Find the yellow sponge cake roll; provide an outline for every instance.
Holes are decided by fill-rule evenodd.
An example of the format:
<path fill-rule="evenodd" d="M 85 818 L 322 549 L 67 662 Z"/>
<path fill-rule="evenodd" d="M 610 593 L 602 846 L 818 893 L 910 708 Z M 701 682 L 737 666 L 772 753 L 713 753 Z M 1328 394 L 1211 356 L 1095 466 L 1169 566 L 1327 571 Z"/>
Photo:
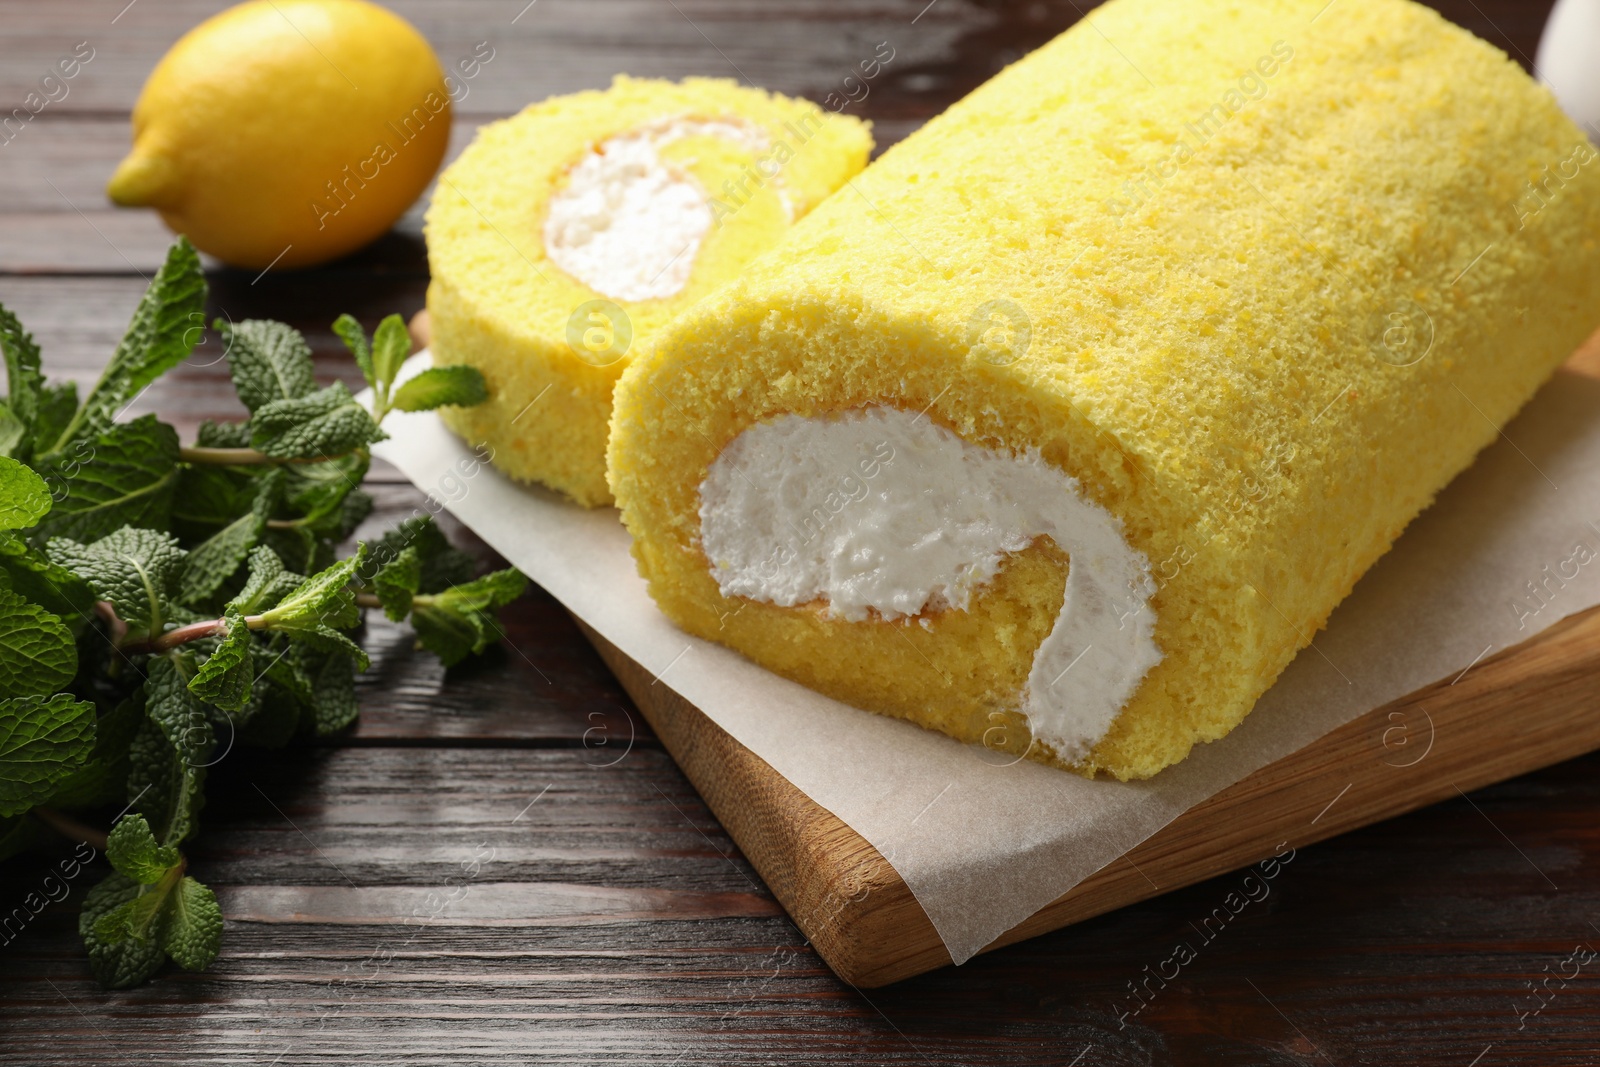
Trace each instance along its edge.
<path fill-rule="evenodd" d="M 798 225 L 783 249 L 677 320 L 618 385 L 610 479 L 654 598 L 677 624 L 845 702 L 1078 772 L 1145 778 L 1236 726 L 1362 575 L 1600 321 L 1600 163 L 1551 96 L 1498 51 L 1408 0 L 1112 0 L 889 151 L 852 183 L 861 195 L 832 199 Z"/>
<path fill-rule="evenodd" d="M 480 130 L 473 144 L 441 176 L 425 222 L 432 279 L 428 296 L 434 364 L 470 363 L 483 371 L 492 399 L 478 407 L 446 409 L 446 421 L 469 442 L 487 447 L 495 465 L 518 479 L 546 484 L 589 506 L 610 503 L 604 457 L 614 381 L 674 314 L 718 288 L 781 238 L 792 225 L 864 166 L 873 144 L 866 124 L 810 104 L 715 79 L 689 79 L 679 83 L 618 77 L 609 89 L 552 98 Z"/>

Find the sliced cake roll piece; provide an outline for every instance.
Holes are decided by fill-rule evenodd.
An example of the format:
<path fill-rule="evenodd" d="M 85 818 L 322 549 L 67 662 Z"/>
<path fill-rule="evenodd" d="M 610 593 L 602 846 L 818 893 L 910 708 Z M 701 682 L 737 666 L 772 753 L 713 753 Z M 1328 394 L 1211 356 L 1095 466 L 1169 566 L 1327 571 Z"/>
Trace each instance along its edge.
<path fill-rule="evenodd" d="M 432 279 L 428 299 L 435 364 L 468 363 L 481 369 L 490 385 L 490 402 L 445 412 L 448 424 L 473 444 L 486 446 L 496 466 L 518 479 L 543 483 L 588 506 L 610 503 L 604 455 L 614 382 L 673 315 L 739 274 L 753 258 L 770 248 L 803 216 L 865 165 L 872 143 L 866 123 L 810 104 L 713 78 L 676 82 L 618 77 L 609 89 L 552 98 L 480 130 L 473 144 L 442 175 L 427 215 L 426 234 Z"/>
<path fill-rule="evenodd" d="M 1600 321 L 1600 163 L 1549 94 L 1494 48 L 1406 0 L 1112 0 L 896 146 L 797 227 L 783 248 L 673 323 L 618 387 L 610 478 L 655 600 L 681 626 L 836 698 L 975 742 L 1086 773 L 1145 778 L 1235 727 L 1368 568 Z"/>

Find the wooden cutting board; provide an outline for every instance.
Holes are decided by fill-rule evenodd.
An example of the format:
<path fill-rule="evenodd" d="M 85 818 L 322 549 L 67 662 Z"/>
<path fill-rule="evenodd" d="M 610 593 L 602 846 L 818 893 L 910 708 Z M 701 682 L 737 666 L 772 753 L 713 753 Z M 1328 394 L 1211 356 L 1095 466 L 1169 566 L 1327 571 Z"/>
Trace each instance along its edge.
<path fill-rule="evenodd" d="M 1448 678 L 1368 713 L 1290 756 L 1269 765 L 1202 803 L 996 940 L 991 950 L 1253 863 L 1282 851 L 1281 844 L 1299 847 L 1600 748 L 1600 607 L 1559 623 L 1527 642 L 1477 663 L 1456 680 Z M 885 985 L 952 962 L 928 917 L 890 864 L 860 835 L 813 801 L 667 686 L 577 620 L 690 780 L 818 952 L 844 980 L 862 988 Z"/>
<path fill-rule="evenodd" d="M 1296 848 L 1600 748 L 1600 607 L 1566 619 L 1530 639 L 1366 714 L 1206 800 L 997 939 L 986 952 L 1260 861 L 1288 845 Z M 634 700 L 664 745 L 818 952 L 845 981 L 864 988 L 888 984 L 952 963 L 933 925 L 894 868 L 863 837 L 816 803 L 666 685 L 578 619 L 577 623 Z M 1568 363 L 1564 371 L 1600 377 L 1599 332 Z M 425 313 L 412 326 L 420 344 L 426 341 Z"/>

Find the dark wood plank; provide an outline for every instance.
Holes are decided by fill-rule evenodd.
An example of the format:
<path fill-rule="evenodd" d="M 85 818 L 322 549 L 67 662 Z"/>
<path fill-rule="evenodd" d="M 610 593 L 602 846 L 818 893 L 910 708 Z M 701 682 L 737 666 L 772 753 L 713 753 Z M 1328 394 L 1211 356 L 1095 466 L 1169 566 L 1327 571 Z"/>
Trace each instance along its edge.
<path fill-rule="evenodd" d="M 800 0 L 776 6 L 756 0 L 543 0 L 532 6 L 521 0 L 395 0 L 390 5 L 428 36 L 445 67 L 470 54 L 478 41 L 489 40 L 497 51 L 460 104 L 464 112 L 501 114 L 553 93 L 602 86 L 616 73 L 669 77 L 697 74 L 745 78 L 777 91 L 819 98 L 836 87 L 878 40 L 892 40 L 908 61 L 877 89 L 895 101 L 886 112 L 923 118 L 1003 65 L 1074 23 L 1093 4 L 1068 0 L 972 2 L 911 0 Z M 23 97 L 57 58 L 85 39 L 98 51 L 55 108 L 65 113 L 124 113 L 129 105 L 128 88 L 138 86 L 167 46 L 203 18 L 230 5 L 224 0 L 129 4 L 97 0 L 60 0 L 48 6 L 19 6 L 8 14 L 7 37 L 13 43 L 0 62 L 0 93 L 7 99 Z M 1433 5 L 1480 36 L 1529 63 L 1549 5 L 1539 0 L 1441 0 Z"/>
<path fill-rule="evenodd" d="M 470 83 L 458 109 L 466 115 L 503 115 L 551 94 L 604 86 L 617 73 L 660 77 L 723 76 L 818 100 L 835 91 L 881 40 L 893 44 L 897 58 L 873 84 L 866 105 L 871 116 L 904 121 L 926 119 L 1007 64 L 1071 25 L 1096 4 L 1074 0 L 876 0 L 798 0 L 778 5 L 751 0 L 546 0 L 394 0 L 389 6 L 412 21 L 429 39 L 446 68 L 487 40 L 496 55 Z M 227 0 L 137 1 L 126 6 L 113 0 L 60 0 L 48 5 L 15 5 L 7 11 L 6 48 L 0 55 L 0 100 L 21 102 L 57 59 L 85 40 L 97 51 L 59 101 L 46 106 L 38 118 L 124 116 L 145 77 L 167 47 L 201 19 L 228 6 Z M 1433 7 L 1530 67 L 1549 4 L 1545 0 L 1436 0 Z"/>
<path fill-rule="evenodd" d="M 48 911 L 0 956 L 0 1059 L 24 1064 L 114 1063 L 117 1049 L 193 1048 L 203 1062 L 248 1062 L 327 1063 L 358 1049 L 373 1062 L 589 1062 L 690 1063 L 814 1062 L 1067 1064 L 1087 1045 L 1095 1063 L 1466 1063 L 1491 1045 L 1495 1064 L 1591 1063 L 1597 987 L 1574 981 L 1521 1030 L 1516 1013 L 1527 988 L 1579 944 L 1600 941 L 1588 922 L 1600 892 L 1594 865 L 1600 760 L 1590 757 L 1298 852 L 1270 889 L 1206 942 L 1194 931 L 1243 880 L 1229 875 L 868 996 L 847 989 L 822 968 L 660 750 L 638 746 L 614 767 L 593 767 L 579 749 L 354 749 L 240 763 L 217 794 L 195 869 L 218 887 L 228 911 L 227 949 L 209 974 L 169 976 L 142 990 L 106 995 L 85 978 L 68 905 Z M 1197 958 L 1138 1015 L 1124 1019 L 1136 983 L 1182 940 L 1198 946 Z M 38 873 L 13 870 L 0 883 L 0 900 L 19 900 Z M 470 878 L 460 864 L 486 856 Z"/>
<path fill-rule="evenodd" d="M 406 17 L 427 36 L 446 69 L 472 54 L 478 42 L 489 41 L 495 55 L 467 85 L 458 109 L 467 114 L 505 114 L 551 94 L 605 86 L 616 73 L 660 77 L 704 75 L 742 79 L 777 91 L 819 99 L 836 90 L 880 40 L 892 40 L 898 58 L 872 91 L 887 100 L 878 113 L 899 118 L 926 118 L 992 71 L 1077 19 L 1073 3 L 982 5 L 943 0 L 918 19 L 926 0 L 886 0 L 863 5 L 846 0 L 798 0 L 788 3 L 626 0 L 454 0 L 448 3 L 396 0 L 387 6 Z M 56 60 L 87 40 L 96 55 L 70 83 L 67 96 L 42 110 L 42 115 L 124 115 L 148 72 L 167 48 L 199 20 L 228 6 L 227 0 L 138 1 L 113 21 L 123 4 L 105 0 L 60 0 L 50 5 L 7 12 L 7 49 L 0 56 L 0 99 L 21 101 Z"/>

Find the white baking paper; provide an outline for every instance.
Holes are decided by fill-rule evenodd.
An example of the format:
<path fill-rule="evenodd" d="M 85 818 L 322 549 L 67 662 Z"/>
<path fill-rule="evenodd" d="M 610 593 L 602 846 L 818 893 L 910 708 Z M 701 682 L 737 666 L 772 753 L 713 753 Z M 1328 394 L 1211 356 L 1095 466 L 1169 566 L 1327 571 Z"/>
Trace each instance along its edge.
<path fill-rule="evenodd" d="M 1600 382 L 1562 372 L 1369 572 L 1238 730 L 1146 782 L 1097 781 L 967 745 L 907 723 L 859 711 L 768 672 L 723 647 L 683 635 L 655 608 L 629 554 L 629 538 L 613 509 L 588 510 L 499 476 L 430 414 L 392 414 L 385 425 L 393 437 L 375 450 L 538 584 L 876 847 L 903 876 L 958 964 L 1204 799 L 1372 708 L 1441 679 L 1600 601 Z M 425 366 L 426 354 L 413 358 L 408 373 Z"/>

